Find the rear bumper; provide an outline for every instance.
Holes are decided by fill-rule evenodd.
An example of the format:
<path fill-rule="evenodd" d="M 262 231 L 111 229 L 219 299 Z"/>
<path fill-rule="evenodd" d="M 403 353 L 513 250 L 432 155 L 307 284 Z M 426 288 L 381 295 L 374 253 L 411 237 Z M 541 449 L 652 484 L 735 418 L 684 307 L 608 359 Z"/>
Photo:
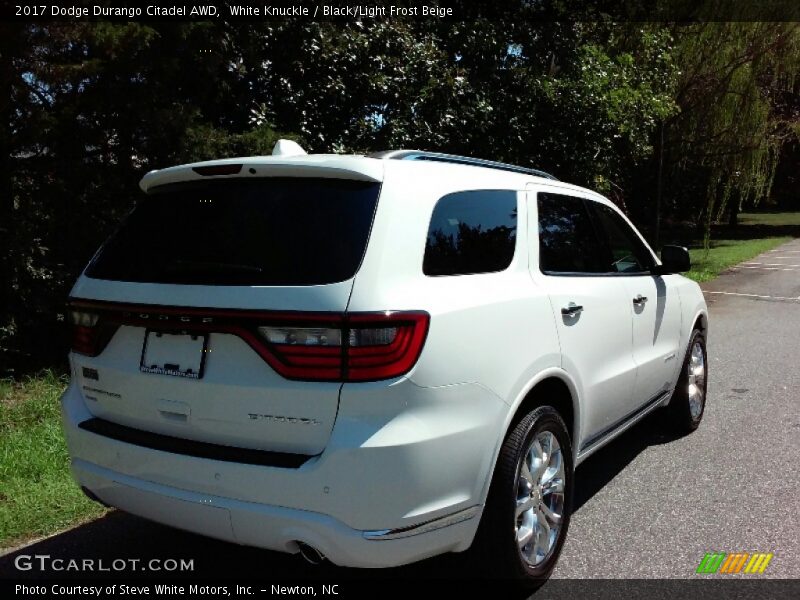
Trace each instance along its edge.
<path fill-rule="evenodd" d="M 469 519 L 431 531 L 415 534 L 411 532 L 402 538 L 369 539 L 371 533 L 353 529 L 329 516 L 296 509 L 246 502 L 164 486 L 131 477 L 76 459 L 73 463 L 73 473 L 78 482 L 107 504 L 153 521 L 226 541 L 291 553 L 298 552 L 298 542 L 303 542 L 317 549 L 335 564 L 356 567 L 386 567 L 408 563 L 441 553 L 466 548 L 465 540 L 471 540 L 477 518 Z"/>
<path fill-rule="evenodd" d="M 339 416 L 327 449 L 298 468 L 281 468 L 222 461 L 161 451 L 108 438 L 78 427 L 91 416 L 76 385 L 69 386 L 62 399 L 62 416 L 75 479 L 103 502 L 151 520 L 223 540 L 292 553 L 301 541 L 318 549 L 335 564 L 359 567 L 387 567 L 413 562 L 433 555 L 468 549 L 476 531 L 504 405 L 480 387 L 467 385 L 430 390 L 405 381 L 389 386 L 358 385 L 350 396 L 343 392 Z M 393 414 L 377 413 L 374 408 L 382 402 L 394 405 L 393 395 L 403 409 Z M 452 400 L 458 402 L 460 415 L 454 416 Z"/>

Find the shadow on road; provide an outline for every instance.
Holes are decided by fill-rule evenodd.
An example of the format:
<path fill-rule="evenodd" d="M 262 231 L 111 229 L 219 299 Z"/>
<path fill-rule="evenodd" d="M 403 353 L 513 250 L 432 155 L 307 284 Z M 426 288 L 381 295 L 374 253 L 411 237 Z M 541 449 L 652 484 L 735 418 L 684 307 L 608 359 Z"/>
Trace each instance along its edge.
<path fill-rule="evenodd" d="M 475 575 L 469 563 L 456 554 L 444 555 L 404 567 L 384 570 L 366 570 L 342 568 L 329 565 L 311 566 L 298 557 L 214 540 L 147 521 L 119 511 L 114 511 L 101 518 L 47 539 L 40 541 L 0 558 L 0 578 L 60 578 L 113 577 L 149 578 L 158 577 L 159 573 L 142 569 L 150 559 L 193 560 L 193 571 L 160 574 L 175 578 L 186 577 L 195 579 L 199 576 L 210 579 L 233 578 L 271 578 L 312 580 L 353 579 L 465 579 Z M 629 464 L 636 456 L 649 446 L 666 443 L 675 438 L 663 433 L 659 415 L 653 415 L 592 456 L 578 468 L 575 491 L 574 506 L 577 511 Z M 141 561 L 134 570 L 100 572 L 19 570 L 15 566 L 17 556 L 48 555 L 53 558 L 74 559 L 101 559 L 108 569 L 115 559 L 137 559 Z"/>
<path fill-rule="evenodd" d="M 665 416 L 661 410 L 656 411 L 606 446 L 599 450 L 583 462 L 576 470 L 576 482 L 573 500 L 573 511 L 576 512 L 615 477 L 642 452 L 648 447 L 668 443 L 676 440 L 685 435 L 672 433 L 665 422 Z"/>

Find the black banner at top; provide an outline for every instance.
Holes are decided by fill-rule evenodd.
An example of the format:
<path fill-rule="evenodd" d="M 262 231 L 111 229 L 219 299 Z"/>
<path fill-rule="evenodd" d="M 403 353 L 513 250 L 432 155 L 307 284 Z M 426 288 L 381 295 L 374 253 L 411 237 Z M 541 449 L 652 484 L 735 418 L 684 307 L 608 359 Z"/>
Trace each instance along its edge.
<path fill-rule="evenodd" d="M 237 20 L 278 21 L 292 19 L 345 21 L 360 21 L 372 19 L 431 19 L 463 21 L 510 18 L 542 22 L 551 21 L 637 21 L 692 22 L 725 21 L 800 21 L 800 0 L 761 0 L 755 1 L 729 0 L 505 0 L 500 2 L 485 0 L 369 0 L 360 2 L 341 0 L 258 0 L 191 2 L 153 0 L 142 2 L 126 1 L 118 2 L 71 0 L 2 2 L 0 10 L 0 19 L 5 21 L 32 22 L 91 20 L 133 21 L 160 20 Z"/>

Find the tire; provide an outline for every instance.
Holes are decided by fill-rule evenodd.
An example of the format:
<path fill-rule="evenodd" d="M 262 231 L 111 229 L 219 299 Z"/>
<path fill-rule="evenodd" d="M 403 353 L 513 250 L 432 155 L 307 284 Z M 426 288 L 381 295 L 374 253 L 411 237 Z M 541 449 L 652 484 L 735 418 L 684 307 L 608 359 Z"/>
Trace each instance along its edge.
<path fill-rule="evenodd" d="M 547 579 L 555 566 L 566 536 L 570 520 L 574 471 L 571 441 L 566 427 L 558 412 L 550 406 L 541 406 L 526 414 L 512 429 L 506 438 L 500 452 L 489 494 L 476 538 L 474 550 L 481 571 L 491 578 L 511 579 L 527 587 L 538 587 Z M 530 537 L 524 546 L 517 540 Z M 549 527 L 550 537 L 544 537 Z M 556 446 L 546 447 L 554 442 Z"/>
<path fill-rule="evenodd" d="M 692 332 L 675 390 L 667 408 L 672 429 L 678 433 L 689 433 L 696 430 L 703 418 L 707 394 L 707 372 L 708 368 L 705 337 L 702 331 L 696 329 Z"/>

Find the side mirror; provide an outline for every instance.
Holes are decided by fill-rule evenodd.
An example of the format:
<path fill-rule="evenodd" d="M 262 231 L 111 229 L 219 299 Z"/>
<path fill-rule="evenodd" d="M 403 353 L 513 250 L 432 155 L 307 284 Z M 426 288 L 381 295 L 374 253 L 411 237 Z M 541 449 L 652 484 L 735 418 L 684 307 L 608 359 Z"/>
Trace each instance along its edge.
<path fill-rule="evenodd" d="M 656 274 L 664 275 L 689 271 L 691 267 L 691 262 L 689 253 L 686 247 L 674 245 L 664 245 L 661 251 L 661 266 L 656 266 Z"/>

